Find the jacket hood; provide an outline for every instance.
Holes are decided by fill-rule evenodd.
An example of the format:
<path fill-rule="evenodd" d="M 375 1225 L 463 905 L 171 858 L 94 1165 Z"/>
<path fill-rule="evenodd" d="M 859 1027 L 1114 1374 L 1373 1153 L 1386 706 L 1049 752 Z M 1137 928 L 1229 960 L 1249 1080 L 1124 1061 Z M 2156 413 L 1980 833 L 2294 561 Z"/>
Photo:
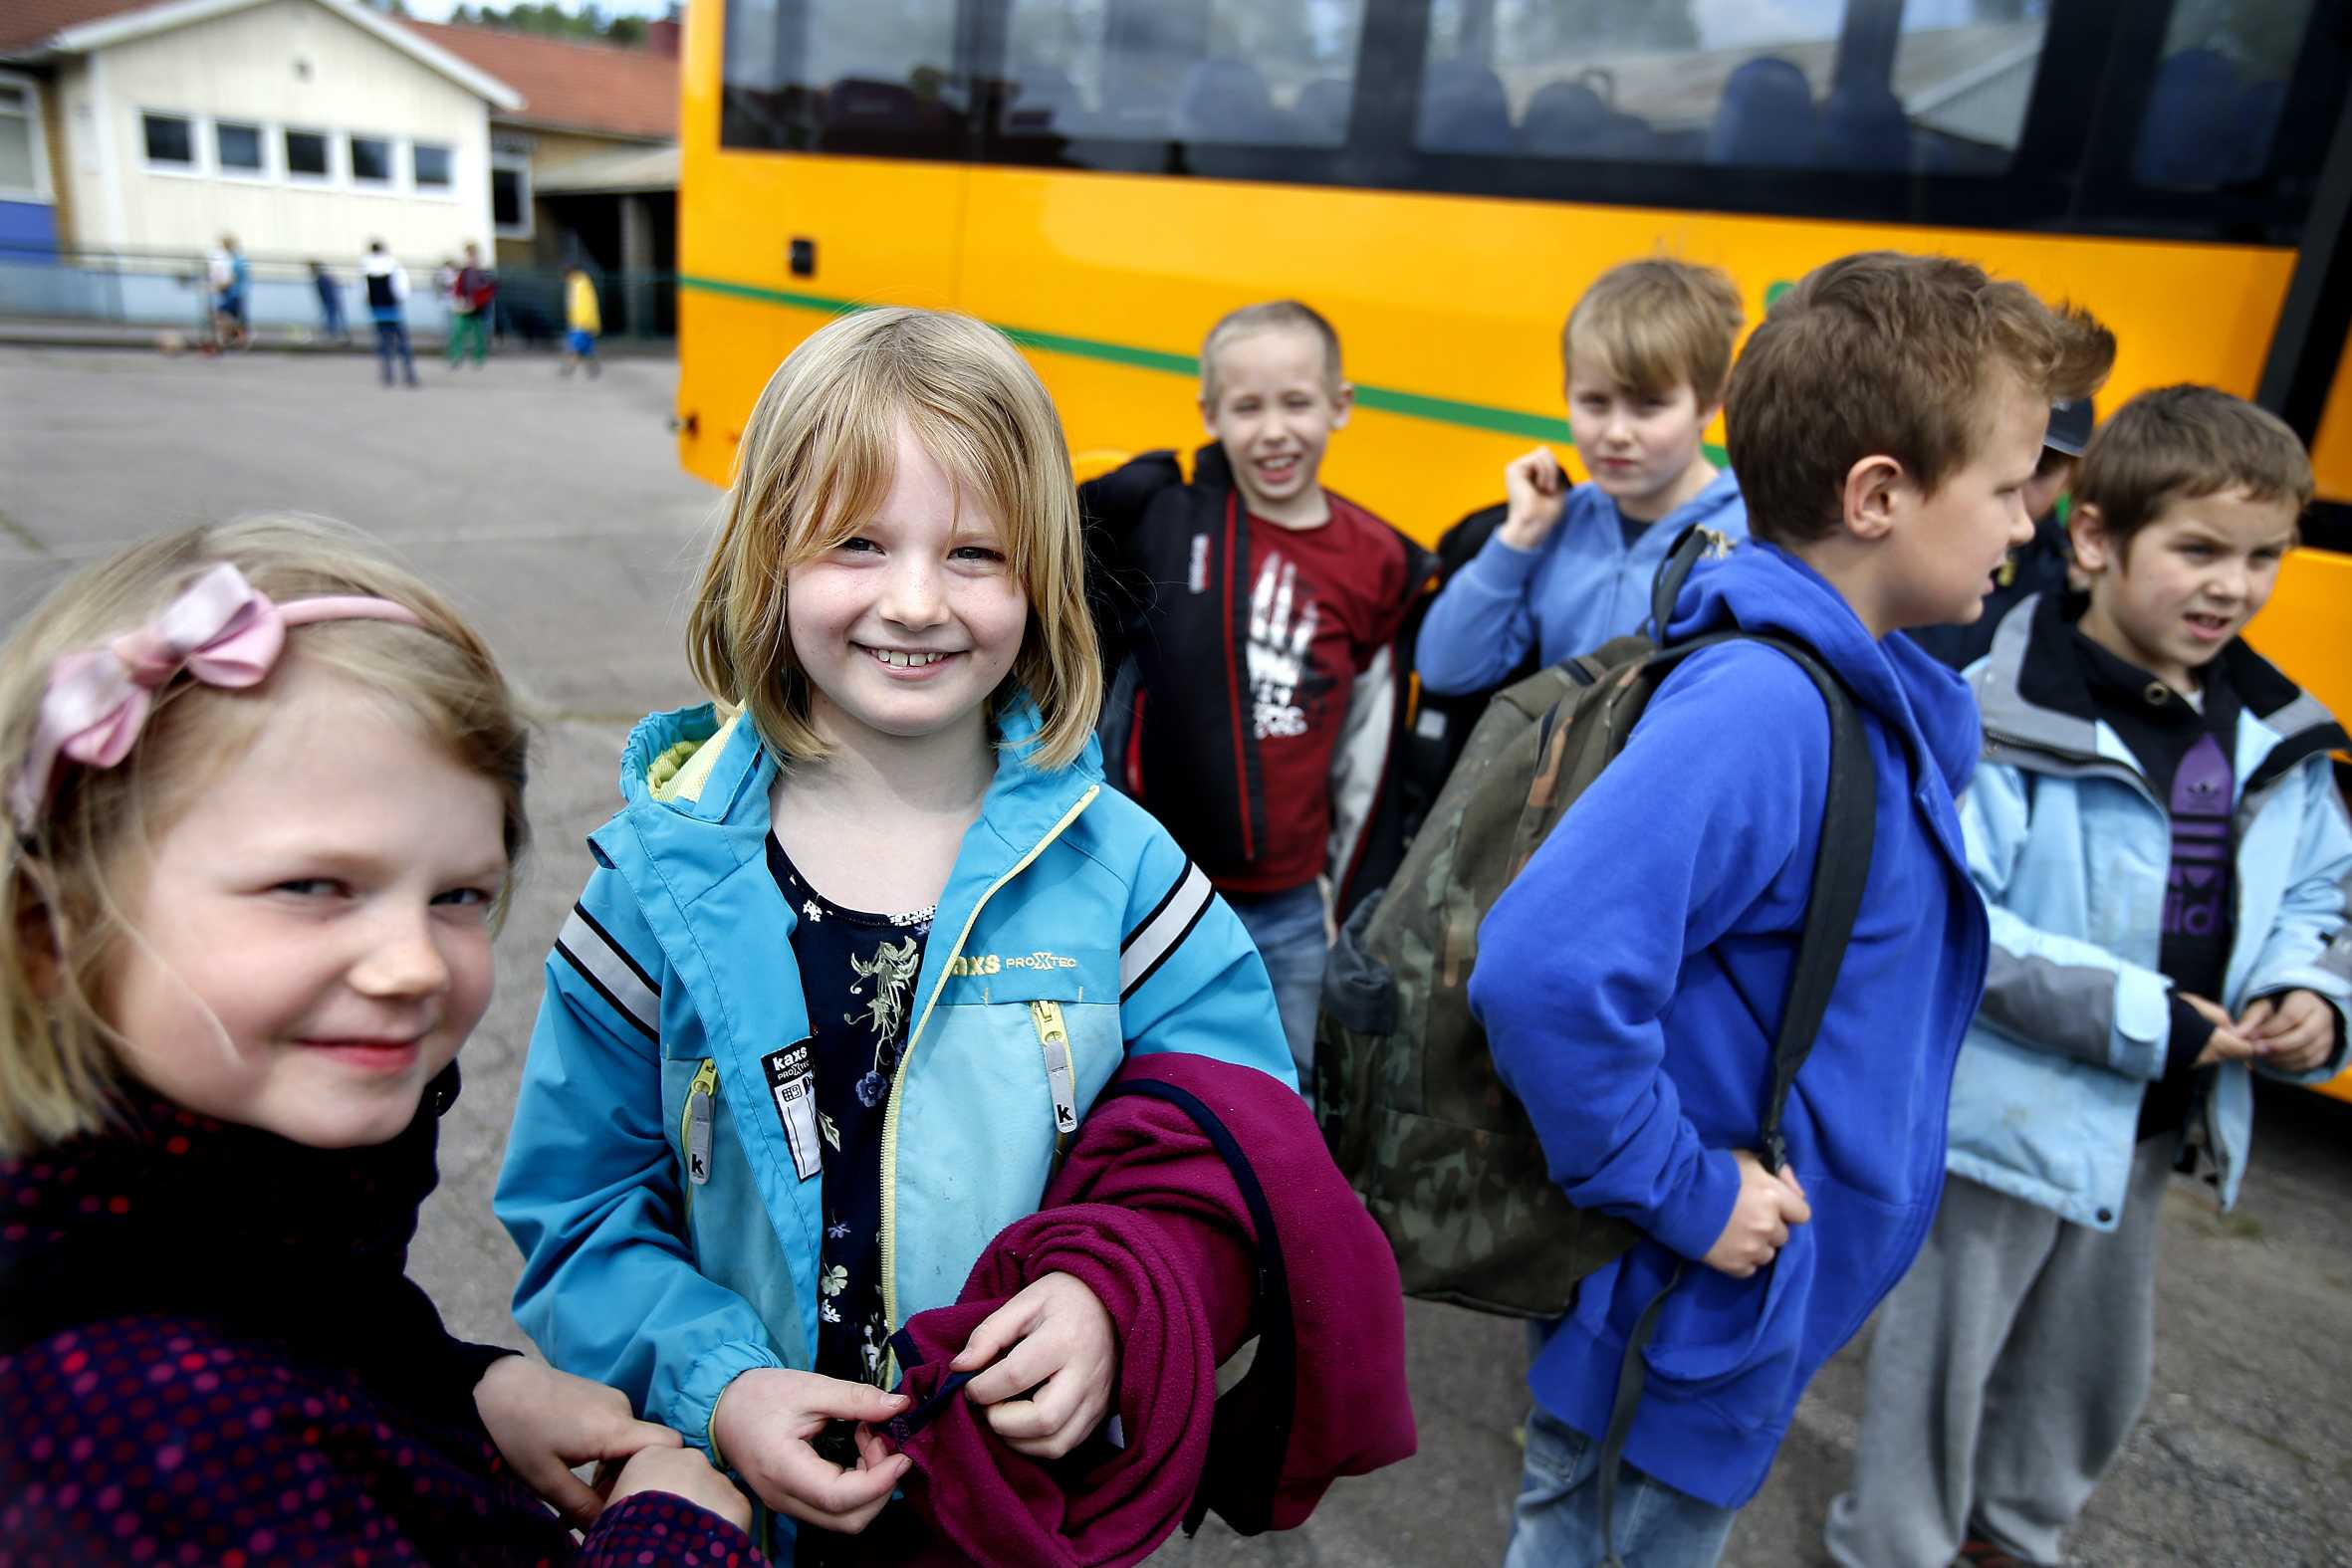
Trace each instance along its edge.
<path fill-rule="evenodd" d="M 1964 790 L 1977 763 L 1982 734 L 1976 705 L 1964 680 L 1902 636 L 1873 638 L 1845 598 L 1826 579 L 1794 556 L 1773 545 L 1745 542 L 1720 559 L 1700 560 L 1685 583 L 1666 630 L 1670 642 L 1726 630 L 1780 633 L 1802 640 L 1837 674 L 1860 705 L 1910 741 L 1916 755 L 1943 775 L 1955 797 Z"/>

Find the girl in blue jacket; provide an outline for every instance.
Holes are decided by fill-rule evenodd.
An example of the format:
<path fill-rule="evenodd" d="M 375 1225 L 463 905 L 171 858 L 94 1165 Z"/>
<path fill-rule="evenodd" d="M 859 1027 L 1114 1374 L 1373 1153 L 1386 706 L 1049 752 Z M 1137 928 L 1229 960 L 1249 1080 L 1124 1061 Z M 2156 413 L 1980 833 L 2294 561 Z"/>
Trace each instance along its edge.
<path fill-rule="evenodd" d="M 1160 826 L 1103 783 L 1090 729 L 1101 697 L 1068 459 L 1051 398 L 1002 336 L 962 317 L 889 309 L 841 319 L 810 337 L 775 373 L 747 424 L 734 486 L 689 618 L 689 658 L 716 703 L 646 718 L 623 752 L 621 811 L 589 838 L 597 867 L 554 951 L 495 1206 L 526 1255 L 515 1314 L 556 1365 L 614 1384 L 683 1433 L 812 1543 L 873 1525 L 907 1466 L 870 1429 L 901 1410 L 887 1339 L 912 1314 L 952 1302 L 990 1238 L 1037 1207 L 1058 1153 L 1128 1052 L 1194 1051 L 1294 1080 L 1269 980 L 1242 927 Z M 997 1433 L 1019 1453 L 1057 1457 L 1096 1431 L 1106 1411 L 1118 1348 L 1103 1304 L 1067 1274 L 1043 1277 L 980 1326 L 955 1364 Z"/>

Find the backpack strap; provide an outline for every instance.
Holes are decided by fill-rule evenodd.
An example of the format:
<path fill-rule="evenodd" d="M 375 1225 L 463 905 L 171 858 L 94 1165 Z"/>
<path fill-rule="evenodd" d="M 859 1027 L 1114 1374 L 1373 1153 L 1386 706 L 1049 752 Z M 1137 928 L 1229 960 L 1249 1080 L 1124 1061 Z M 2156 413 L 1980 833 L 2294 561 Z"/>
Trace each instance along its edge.
<path fill-rule="evenodd" d="M 1726 631 L 1664 649 L 1651 666 L 1668 669 L 1701 648 L 1742 640 L 1766 643 L 1792 660 L 1810 678 L 1825 702 L 1831 727 L 1831 756 L 1819 840 L 1788 993 L 1774 1049 L 1772 1079 L 1760 1128 L 1760 1160 L 1774 1175 L 1785 1167 L 1784 1108 L 1794 1077 L 1809 1055 L 1830 1001 L 1859 910 L 1875 843 L 1876 769 L 1858 710 L 1843 684 L 1811 648 L 1791 636 Z M 1618 1470 L 1646 1377 L 1645 1351 L 1668 1297 L 1692 1265 L 1680 1259 L 1665 1284 L 1643 1309 L 1628 1340 L 1598 1461 L 1600 1527 L 1606 1568 L 1625 1568 L 1616 1548 L 1613 1525 Z M 1694 526 L 1677 544 L 1658 582 L 1661 627 L 1672 598 L 1665 591 L 1670 575 L 1677 590 L 1697 557 Z"/>
<path fill-rule="evenodd" d="M 1664 644 L 1668 624 L 1687 578 L 1699 560 L 1728 552 L 1733 542 L 1729 537 L 1701 523 L 1694 523 L 1684 528 L 1653 577 L 1650 619 L 1655 640 Z"/>

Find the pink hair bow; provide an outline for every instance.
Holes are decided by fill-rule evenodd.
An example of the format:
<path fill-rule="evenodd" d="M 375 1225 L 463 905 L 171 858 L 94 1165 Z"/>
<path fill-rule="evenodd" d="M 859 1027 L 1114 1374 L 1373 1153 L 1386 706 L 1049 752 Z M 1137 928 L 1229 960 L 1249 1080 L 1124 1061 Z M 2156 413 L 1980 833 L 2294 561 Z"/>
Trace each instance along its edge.
<path fill-rule="evenodd" d="M 54 662 L 28 749 L 10 793 L 10 808 L 19 833 L 29 834 L 48 800 L 60 759 L 99 769 L 115 768 L 128 755 L 151 710 L 154 695 L 183 671 L 204 684 L 230 689 L 249 688 L 265 679 L 281 654 L 287 627 L 338 619 L 375 619 L 420 625 L 414 611 L 390 600 L 359 596 L 318 596 L 279 605 L 250 585 L 235 566 L 222 562 L 192 581 L 150 625 L 121 634 L 103 646 L 69 652 Z"/>

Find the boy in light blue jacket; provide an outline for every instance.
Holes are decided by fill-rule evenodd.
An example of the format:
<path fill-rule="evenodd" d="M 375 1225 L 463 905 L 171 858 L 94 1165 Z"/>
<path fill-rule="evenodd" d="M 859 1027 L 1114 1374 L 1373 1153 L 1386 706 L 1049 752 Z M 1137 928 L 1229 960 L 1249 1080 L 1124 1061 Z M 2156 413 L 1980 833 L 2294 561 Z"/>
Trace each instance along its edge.
<path fill-rule="evenodd" d="M 1817 863 L 1862 847 L 1822 839 L 1832 729 L 1821 695 L 1794 660 L 1749 636 L 1694 650 L 1662 682 L 1617 757 L 1580 795 L 1483 921 L 1469 995 L 1501 1075 L 1529 1112 L 1553 1178 L 1577 1206 L 1628 1219 L 1643 1234 L 1623 1257 L 1584 1277 L 1568 1315 L 1549 1327 L 1529 1378 L 1534 1398 L 1508 1568 L 1698 1568 L 1718 1560 L 1738 1509 L 1762 1486 L 1806 1384 L 1910 1266 L 1943 1192 L 1948 1085 L 1988 963 L 1987 917 L 1964 854 L 1957 807 L 1982 746 L 1976 710 L 1961 679 L 1896 631 L 1975 616 L 2006 553 L 2031 535 L 2020 492 L 2036 467 L 2050 401 L 2089 393 L 2110 365 L 2113 337 L 2080 313 L 2056 313 L 2020 286 L 1948 258 L 1866 254 L 1825 264 L 1777 300 L 1733 373 L 1727 431 L 1750 503 L 1754 540 L 1694 568 L 1663 630 L 1675 642 L 1721 632 L 1770 633 L 1807 644 L 1849 692 L 1871 752 L 1874 811 L 1865 882 L 1833 997 L 1785 1104 L 1781 1170 L 1760 1159 L 1767 1083 Z M 1628 1344 L 1647 1331 L 1646 1376 L 1615 1467 L 1602 1469 Z"/>
<path fill-rule="evenodd" d="M 1832 1506 L 1827 1542 L 1848 1568 L 1942 1568 L 1950 1562 L 2056 1564 L 2062 1538 L 2131 1430 L 2152 1382 L 2157 1220 L 2168 1172 L 2206 1168 L 2228 1208 L 2242 1181 L 2251 1125 L 2251 1072 L 2313 1082 L 2341 1066 L 2352 982 L 2322 958 L 2345 924 L 2352 837 L 2328 759 L 2347 737 L 2326 711 L 2236 637 L 2266 600 L 2313 486 L 2307 458 L 2289 428 L 2268 413 L 2210 387 L 2178 386 L 2142 394 L 2113 416 L 2084 454 L 2071 529 L 2078 565 L 2092 577 L 2087 604 L 2047 595 L 2011 609 L 1970 677 L 1984 712 L 1986 757 L 1962 810 L 1972 871 L 1991 908 L 1993 951 L 1985 1000 L 1964 1047 L 1954 1087 L 1945 1200 L 1927 1246 L 1880 1316 L 1853 1489 Z"/>
<path fill-rule="evenodd" d="M 1648 613 L 1651 582 L 1675 539 L 1694 522 L 1737 540 L 1748 533 L 1738 482 L 1708 459 L 1701 438 L 1723 403 L 1745 315 L 1735 284 L 1717 269 L 1656 257 L 1622 264 L 1603 274 L 1577 302 L 1561 335 L 1570 431 L 1591 480 L 1571 488 L 1556 454 L 1539 446 L 1506 468 L 1508 507 L 1500 527 L 1431 604 L 1419 632 L 1415 664 L 1426 689 L 1445 696 L 1476 692 L 1506 680 L 1532 649 L 1548 665 L 1635 630 Z"/>

